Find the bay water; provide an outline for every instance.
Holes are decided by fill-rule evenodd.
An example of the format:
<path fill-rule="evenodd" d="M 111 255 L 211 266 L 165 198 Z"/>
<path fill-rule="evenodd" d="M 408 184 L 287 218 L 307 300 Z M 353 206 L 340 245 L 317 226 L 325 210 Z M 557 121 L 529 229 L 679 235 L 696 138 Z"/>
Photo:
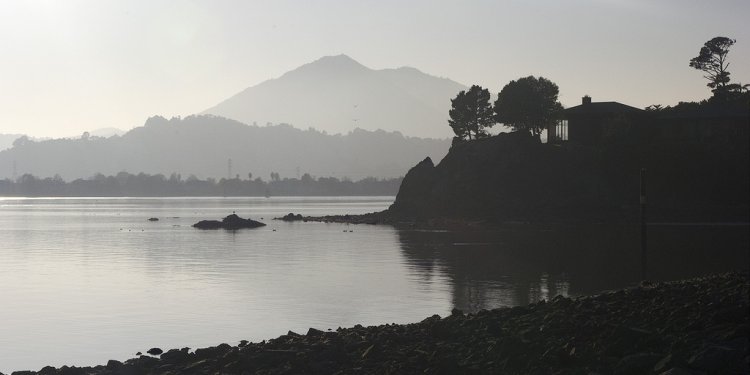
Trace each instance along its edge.
<path fill-rule="evenodd" d="M 576 296 L 635 285 L 640 279 L 640 228 L 636 225 L 509 224 L 485 231 L 435 231 L 394 228 L 390 226 L 278 221 L 271 219 L 291 212 L 306 215 L 355 214 L 384 210 L 392 203 L 393 197 L 276 197 L 262 198 L 0 198 L 0 373 L 46 366 L 105 364 L 109 359 L 125 360 L 150 348 L 194 348 L 274 338 L 290 330 L 304 334 L 310 326 L 322 330 L 353 326 L 416 322 L 435 314 L 446 315 L 455 307 L 467 312 L 526 304 L 558 295 Z M 654 280 L 670 280 L 747 267 L 750 229 L 747 223 L 650 223 L 647 277 Z M 195 229 L 190 226 L 202 219 L 220 219 L 233 212 L 269 224 L 263 228 L 236 231 Z"/>

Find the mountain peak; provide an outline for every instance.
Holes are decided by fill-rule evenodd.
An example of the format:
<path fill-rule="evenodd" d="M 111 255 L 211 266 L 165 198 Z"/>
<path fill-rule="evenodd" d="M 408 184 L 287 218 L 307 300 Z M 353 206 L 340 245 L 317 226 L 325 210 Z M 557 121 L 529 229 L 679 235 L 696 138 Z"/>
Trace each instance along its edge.
<path fill-rule="evenodd" d="M 311 71 L 315 72 L 324 71 L 332 71 L 341 73 L 347 71 L 360 71 L 371 70 L 347 55 L 343 54 L 338 55 L 324 56 L 310 63 L 303 65 L 293 71 Z"/>
<path fill-rule="evenodd" d="M 419 70 L 419 69 L 409 66 L 402 66 L 395 69 L 397 70 L 407 72 L 413 72 L 424 73 Z"/>
<path fill-rule="evenodd" d="M 450 99 L 466 87 L 458 83 L 424 73 L 413 67 L 382 69 L 372 69 L 361 64 L 348 55 L 340 54 L 320 58 L 286 73 L 279 77 L 248 88 L 204 112 L 237 120 L 247 123 L 290 123 L 300 128 L 313 127 L 332 134 L 339 133 L 345 134 L 357 127 L 369 130 L 381 129 L 400 132 L 408 136 L 444 138 L 452 136 L 452 132 L 447 123 Z"/>
<path fill-rule="evenodd" d="M 324 56 L 312 63 L 334 62 L 337 63 L 350 63 L 358 65 L 362 65 L 361 64 L 349 56 L 345 54 L 339 54 L 337 55 L 332 55 Z"/>

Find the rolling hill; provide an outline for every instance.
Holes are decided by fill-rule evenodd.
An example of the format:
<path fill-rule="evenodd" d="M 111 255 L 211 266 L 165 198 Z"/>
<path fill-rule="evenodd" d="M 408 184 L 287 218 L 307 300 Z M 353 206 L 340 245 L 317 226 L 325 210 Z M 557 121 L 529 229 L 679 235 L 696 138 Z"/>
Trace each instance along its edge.
<path fill-rule="evenodd" d="M 37 141 L 26 138 L 11 148 L 0 152 L 0 179 L 12 177 L 14 163 L 18 177 L 26 173 L 41 177 L 50 177 L 58 174 L 66 180 L 90 177 L 96 173 L 113 175 L 123 170 L 132 173 L 166 174 L 178 173 L 186 178 L 191 174 L 201 178 L 213 177 L 217 178 L 240 175 L 245 179 L 249 173 L 267 180 L 272 171 L 283 177 L 294 177 L 306 173 L 320 177 L 348 177 L 354 179 L 369 177 L 402 177 L 411 166 L 428 155 L 438 160 L 447 153 L 451 142 L 447 139 L 440 140 L 406 137 L 397 132 L 375 131 L 355 129 L 345 134 L 330 135 L 313 129 L 301 130 L 288 125 L 254 126 L 215 116 L 205 115 L 169 119 L 157 116 L 149 118 L 143 126 L 134 128 L 121 136 L 56 139 Z"/>

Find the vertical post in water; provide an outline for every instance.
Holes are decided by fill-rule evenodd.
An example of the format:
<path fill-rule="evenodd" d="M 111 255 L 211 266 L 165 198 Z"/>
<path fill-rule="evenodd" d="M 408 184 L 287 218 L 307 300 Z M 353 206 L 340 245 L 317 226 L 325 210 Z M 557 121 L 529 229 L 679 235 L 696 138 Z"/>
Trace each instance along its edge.
<path fill-rule="evenodd" d="M 642 168 L 640 171 L 640 199 L 641 233 L 641 276 L 642 280 L 646 280 L 647 272 L 647 237 L 646 214 L 646 169 Z"/>

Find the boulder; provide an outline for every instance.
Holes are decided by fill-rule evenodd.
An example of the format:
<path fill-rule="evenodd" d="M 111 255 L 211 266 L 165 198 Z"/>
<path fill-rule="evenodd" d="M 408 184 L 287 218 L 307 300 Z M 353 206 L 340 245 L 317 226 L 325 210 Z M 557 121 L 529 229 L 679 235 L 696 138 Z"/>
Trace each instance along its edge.
<path fill-rule="evenodd" d="M 123 365 L 121 361 L 115 360 L 112 359 L 107 362 L 106 367 L 109 370 L 113 371 L 118 369 L 122 367 Z"/>
<path fill-rule="evenodd" d="M 282 221 L 300 221 L 304 220 L 303 216 L 300 214 L 289 213 L 281 218 Z"/>

